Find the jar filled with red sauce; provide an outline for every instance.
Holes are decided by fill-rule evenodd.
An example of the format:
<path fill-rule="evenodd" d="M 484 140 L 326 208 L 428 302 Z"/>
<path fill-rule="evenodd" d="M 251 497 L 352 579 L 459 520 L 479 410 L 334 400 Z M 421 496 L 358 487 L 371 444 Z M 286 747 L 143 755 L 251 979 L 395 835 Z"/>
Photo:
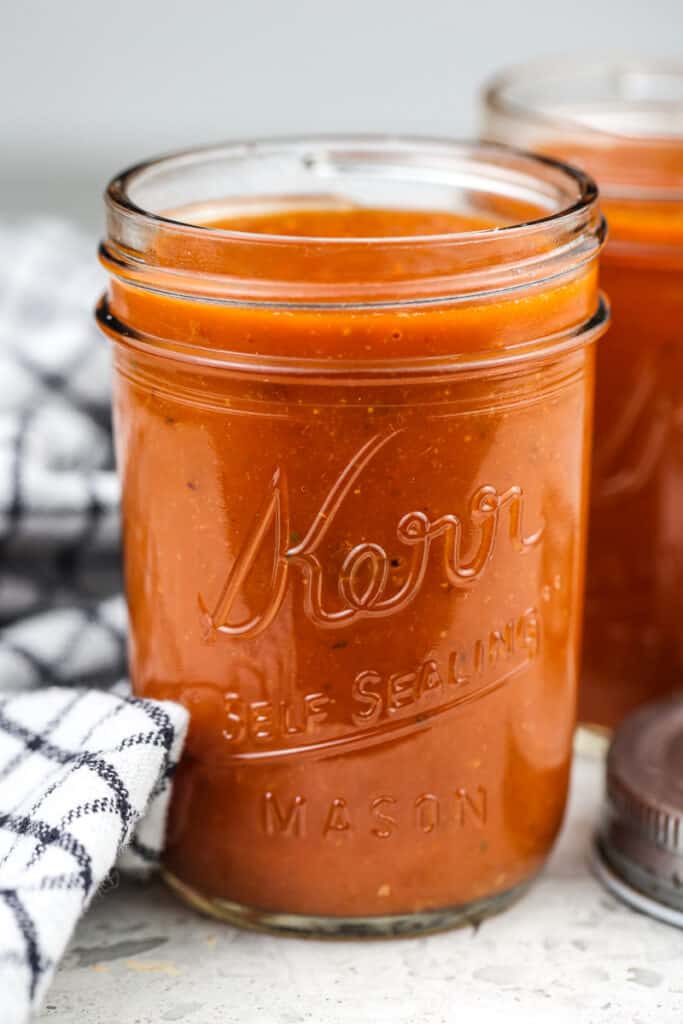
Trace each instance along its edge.
<path fill-rule="evenodd" d="M 591 179 L 560 164 L 499 147 L 404 139 L 326 138 L 228 146 L 169 157 L 124 173 L 108 188 L 108 232 L 101 254 L 111 282 L 97 315 L 114 348 L 116 437 L 122 485 L 126 583 L 130 614 L 130 667 L 136 694 L 182 702 L 192 716 L 187 745 L 175 782 L 164 861 L 166 879 L 190 903 L 238 924 L 291 932 L 354 935 L 405 933 L 447 927 L 506 906 L 542 867 L 562 820 L 572 739 L 582 598 L 587 465 L 591 431 L 594 345 L 607 320 L 596 282 L 603 225 Z"/>
<path fill-rule="evenodd" d="M 598 181 L 610 236 L 601 261 L 601 281 L 612 306 L 612 326 L 598 351 L 596 404 L 582 676 L 579 713 L 582 721 L 610 728 L 637 705 L 680 689 L 683 678 L 683 250 L 683 66 L 641 63 L 581 65 L 558 63 L 503 73 L 486 93 L 486 135 L 557 156 L 587 169 Z"/>

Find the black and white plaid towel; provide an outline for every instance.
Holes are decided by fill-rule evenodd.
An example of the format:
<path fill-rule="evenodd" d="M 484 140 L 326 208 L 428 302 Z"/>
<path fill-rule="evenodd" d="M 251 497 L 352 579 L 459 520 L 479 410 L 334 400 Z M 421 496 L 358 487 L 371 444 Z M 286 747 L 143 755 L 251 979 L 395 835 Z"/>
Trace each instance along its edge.
<path fill-rule="evenodd" d="M 187 714 L 180 706 L 131 698 L 125 678 L 125 608 L 120 591 L 118 514 L 119 494 L 113 463 L 109 406 L 109 352 L 92 323 L 92 309 L 103 282 L 94 260 L 94 244 L 60 222 L 38 221 L 15 228 L 0 227 L 0 1024 L 24 1023 L 41 1001 L 78 918 L 115 866 L 143 874 L 155 867 L 161 847 L 170 781 L 184 738 Z"/>

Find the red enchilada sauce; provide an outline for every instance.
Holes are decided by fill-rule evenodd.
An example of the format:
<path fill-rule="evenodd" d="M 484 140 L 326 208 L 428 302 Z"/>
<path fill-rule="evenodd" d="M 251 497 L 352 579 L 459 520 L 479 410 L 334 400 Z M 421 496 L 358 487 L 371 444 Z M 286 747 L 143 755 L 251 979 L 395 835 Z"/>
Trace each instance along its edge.
<path fill-rule="evenodd" d="M 502 72 L 485 91 L 486 135 L 568 161 L 587 170 L 598 183 L 610 234 L 601 261 L 601 282 L 610 301 L 613 323 L 598 351 L 582 677 L 579 716 L 584 723 L 611 728 L 637 706 L 680 689 L 683 666 L 683 447 L 683 346 L 680 339 L 683 316 L 683 69 L 673 62 L 641 60 L 551 62 Z"/>
<path fill-rule="evenodd" d="M 180 239 L 159 234 L 153 245 L 154 274 L 205 264 L 212 272 L 266 269 L 293 282 L 317 280 L 351 291 L 349 304 L 214 304 L 115 279 L 103 324 L 116 337 L 116 419 L 123 488 L 127 588 L 131 620 L 131 665 L 136 693 L 182 701 L 192 713 L 188 744 L 176 780 L 164 865 L 174 885 L 195 904 L 232 920 L 278 928 L 363 934 L 457 924 L 463 914 L 501 907 L 542 865 L 562 820 L 573 729 L 583 565 L 587 446 L 591 418 L 592 346 L 581 343 L 600 331 L 595 258 L 551 281 L 460 301 L 395 304 L 396 280 L 430 278 L 438 255 L 429 243 L 380 255 L 362 252 L 350 270 L 346 252 L 310 262 L 310 239 L 378 239 L 482 230 L 492 219 L 437 211 L 293 207 L 211 221 L 212 228 L 290 239 L 221 263 L 212 231 Z M 377 278 L 379 258 L 382 300 L 365 307 L 354 295 L 360 267 Z M 515 348 L 530 354 L 520 362 L 492 363 L 491 352 Z M 409 371 L 427 357 L 440 363 L 432 373 Z M 545 338 L 575 336 L 574 342 L 556 350 Z M 380 359 L 386 369 L 364 375 L 366 362 Z M 196 346 L 217 360 L 195 361 Z"/>
<path fill-rule="evenodd" d="M 621 140 L 598 135 L 593 146 L 569 139 L 540 147 L 554 156 L 587 168 L 606 189 L 601 202 L 609 224 L 609 239 L 601 257 L 600 276 L 611 305 L 611 327 L 598 349 L 582 677 L 579 693 L 579 717 L 585 723 L 611 728 L 642 703 L 679 691 L 683 669 L 683 519 L 680 512 L 683 495 L 683 348 L 680 325 L 683 321 L 683 143 L 677 140 Z"/>
<path fill-rule="evenodd" d="M 627 167 L 634 199 L 605 196 L 603 204 L 611 232 L 601 263 L 601 281 L 612 306 L 612 324 L 598 352 L 595 431 L 588 557 L 587 596 L 580 716 L 583 721 L 612 727 L 638 705 L 681 689 L 683 664 L 683 335 L 683 143 L 651 141 L 647 148 L 622 142 L 591 153 L 570 148 L 570 159 L 584 157 L 582 164 L 607 183 Z M 680 200 L 646 200 L 637 190 L 651 191 L 678 188 Z"/>

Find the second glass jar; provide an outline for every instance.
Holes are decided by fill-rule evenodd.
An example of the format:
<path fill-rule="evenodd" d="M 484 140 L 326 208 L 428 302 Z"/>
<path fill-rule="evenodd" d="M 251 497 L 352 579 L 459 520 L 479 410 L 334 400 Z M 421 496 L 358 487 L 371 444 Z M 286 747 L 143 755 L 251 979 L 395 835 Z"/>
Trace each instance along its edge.
<path fill-rule="evenodd" d="M 598 179 L 610 235 L 601 262 L 601 279 L 612 306 L 612 326 L 599 349 L 587 581 L 587 598 L 579 717 L 586 723 L 611 728 L 637 705 L 680 689 L 683 676 L 683 518 L 680 511 L 683 488 L 683 81 L 683 67 L 654 62 L 572 62 L 530 66 L 502 74 L 486 93 L 485 135 L 554 155 L 585 168 Z"/>

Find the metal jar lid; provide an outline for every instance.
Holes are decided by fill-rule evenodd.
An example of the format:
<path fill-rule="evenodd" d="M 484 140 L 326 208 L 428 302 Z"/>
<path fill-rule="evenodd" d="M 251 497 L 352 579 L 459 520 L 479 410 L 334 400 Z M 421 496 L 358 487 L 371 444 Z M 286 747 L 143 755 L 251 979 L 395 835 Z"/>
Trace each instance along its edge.
<path fill-rule="evenodd" d="M 646 706 L 628 717 L 616 731 L 607 758 L 606 797 L 605 816 L 596 840 L 595 869 L 600 878 L 618 896 L 637 908 L 683 928 L 683 699 L 675 699 Z"/>

